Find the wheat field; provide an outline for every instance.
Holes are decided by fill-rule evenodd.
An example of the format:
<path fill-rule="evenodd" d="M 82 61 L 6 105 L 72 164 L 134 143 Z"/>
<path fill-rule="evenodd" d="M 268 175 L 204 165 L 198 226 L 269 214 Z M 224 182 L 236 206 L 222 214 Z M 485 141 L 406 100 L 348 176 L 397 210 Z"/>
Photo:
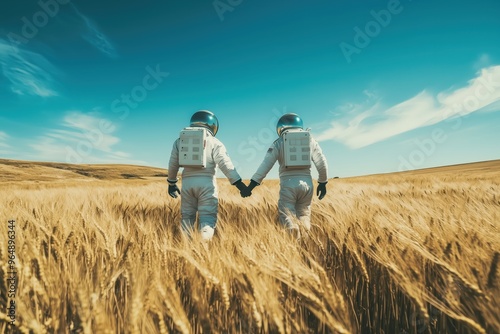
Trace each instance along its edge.
<path fill-rule="evenodd" d="M 277 217 L 278 181 L 266 181 L 254 190 L 253 197 L 242 199 L 226 179 L 219 179 L 219 220 L 214 240 L 206 246 L 196 238 L 187 242 L 179 231 L 180 201 L 169 197 L 163 177 L 94 178 L 80 173 L 78 178 L 62 178 L 37 182 L 23 174 L 23 180 L 3 179 L 0 183 L 0 331 L 28 333 L 451 333 L 500 333 L 500 161 L 487 163 L 432 170 L 329 180 L 327 196 L 321 201 L 313 199 L 312 230 L 297 241 L 280 228 Z M 7 222 L 16 219 L 16 261 L 17 279 L 15 327 L 9 326 L 7 287 Z M 13 174 L 14 164 L 7 167 Z"/>

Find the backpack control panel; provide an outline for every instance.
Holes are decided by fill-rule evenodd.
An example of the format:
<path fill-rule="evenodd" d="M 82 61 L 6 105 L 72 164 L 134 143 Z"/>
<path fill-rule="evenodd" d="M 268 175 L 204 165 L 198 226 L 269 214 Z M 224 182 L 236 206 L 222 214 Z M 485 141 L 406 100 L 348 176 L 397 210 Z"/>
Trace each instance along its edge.
<path fill-rule="evenodd" d="M 311 166 L 311 156 L 310 139 L 310 135 L 309 131 L 300 129 L 290 129 L 283 134 L 284 146 L 285 167 L 290 168 L 305 168 Z"/>
<path fill-rule="evenodd" d="M 182 167 L 195 167 L 206 168 L 206 158 L 205 151 L 207 134 L 207 130 L 203 128 L 193 127 L 188 127 L 183 129 L 180 133 L 179 150 L 179 165 Z"/>

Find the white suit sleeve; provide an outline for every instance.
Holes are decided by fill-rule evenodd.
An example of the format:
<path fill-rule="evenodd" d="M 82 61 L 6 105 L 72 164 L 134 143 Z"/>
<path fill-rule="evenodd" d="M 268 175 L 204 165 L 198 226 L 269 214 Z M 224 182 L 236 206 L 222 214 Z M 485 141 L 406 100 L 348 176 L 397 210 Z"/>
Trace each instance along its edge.
<path fill-rule="evenodd" d="M 179 150 L 178 146 L 179 140 L 178 138 L 174 143 L 172 149 L 170 157 L 168 171 L 168 175 L 167 180 L 176 181 L 179 168 Z"/>
<path fill-rule="evenodd" d="M 213 158 L 215 163 L 229 180 L 232 185 L 237 181 L 241 179 L 240 175 L 239 175 L 234 166 L 230 158 L 227 153 L 225 146 L 219 141 L 214 142 L 213 154 Z"/>
<path fill-rule="evenodd" d="M 276 140 L 270 147 L 267 152 L 263 161 L 251 179 L 255 181 L 260 184 L 261 184 L 263 180 L 267 175 L 274 165 L 278 159 L 279 155 L 279 144 L 278 146 Z"/>
<path fill-rule="evenodd" d="M 321 148 L 317 142 L 317 141 L 311 138 L 312 152 L 312 159 L 318 172 L 318 182 L 319 182 L 323 183 L 328 181 L 328 166 L 326 158 L 323 153 Z"/>

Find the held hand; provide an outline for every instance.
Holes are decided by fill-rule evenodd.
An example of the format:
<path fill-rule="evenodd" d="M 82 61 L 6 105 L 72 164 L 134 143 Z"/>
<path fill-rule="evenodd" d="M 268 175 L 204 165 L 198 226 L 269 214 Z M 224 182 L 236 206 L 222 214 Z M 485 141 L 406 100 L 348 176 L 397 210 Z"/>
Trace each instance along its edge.
<path fill-rule="evenodd" d="M 256 181 L 252 180 L 251 181 L 247 187 L 247 189 L 245 191 L 241 193 L 242 197 L 248 197 L 252 195 L 252 191 L 255 187 L 259 185 Z"/>
<path fill-rule="evenodd" d="M 245 186 L 245 189 L 240 192 L 240 193 L 243 198 L 249 197 L 253 194 L 252 193 L 249 187 Z"/>
<path fill-rule="evenodd" d="M 168 191 L 169 195 L 173 198 L 177 198 L 179 193 L 180 196 L 180 190 L 176 184 L 173 184 L 168 186 Z"/>
<path fill-rule="evenodd" d="M 326 186 L 327 183 L 326 182 L 324 183 L 318 183 L 317 191 L 316 193 L 318 196 L 319 200 L 323 199 L 327 193 Z"/>
<path fill-rule="evenodd" d="M 240 194 L 243 198 L 246 197 L 251 196 L 248 193 L 248 189 L 246 185 L 240 179 L 240 180 L 239 180 L 233 184 L 233 185 L 237 187 L 240 192 Z"/>

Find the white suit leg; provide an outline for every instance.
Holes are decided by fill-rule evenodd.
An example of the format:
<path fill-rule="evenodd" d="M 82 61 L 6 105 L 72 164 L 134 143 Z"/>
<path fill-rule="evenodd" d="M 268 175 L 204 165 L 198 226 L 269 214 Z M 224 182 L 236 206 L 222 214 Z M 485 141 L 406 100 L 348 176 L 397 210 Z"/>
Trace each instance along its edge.
<path fill-rule="evenodd" d="M 311 205 L 313 194 L 313 188 L 312 179 L 307 178 L 299 181 L 299 184 L 297 188 L 297 193 L 296 212 L 297 216 L 305 230 L 309 232 L 311 225 L 310 221 L 311 209 Z"/>
<path fill-rule="evenodd" d="M 218 209 L 218 193 L 217 186 L 215 178 L 208 179 L 208 178 L 203 178 L 203 184 L 200 188 L 200 193 L 198 201 L 199 227 L 201 234 L 202 240 L 211 240 L 213 236 L 217 221 Z"/>
<path fill-rule="evenodd" d="M 181 199 L 181 227 L 184 233 L 191 237 L 194 226 L 196 220 L 196 216 L 198 204 L 198 198 L 195 184 L 193 182 L 192 178 L 187 178 L 182 180 Z"/>
<path fill-rule="evenodd" d="M 281 223 L 285 228 L 289 229 L 296 228 L 296 225 L 291 217 L 293 217 L 296 215 L 295 204 L 295 191 L 292 179 L 285 179 L 280 181 L 280 190 L 278 203 L 279 217 Z"/>
<path fill-rule="evenodd" d="M 218 203 L 217 190 L 215 178 L 203 176 L 201 177 L 189 177 L 183 179 L 181 194 L 181 214 L 182 218 L 181 223 L 182 230 L 189 236 L 192 234 L 196 220 L 196 215 L 198 212 L 199 224 L 199 228 L 203 240 L 210 240 L 213 236 L 218 214 Z"/>

